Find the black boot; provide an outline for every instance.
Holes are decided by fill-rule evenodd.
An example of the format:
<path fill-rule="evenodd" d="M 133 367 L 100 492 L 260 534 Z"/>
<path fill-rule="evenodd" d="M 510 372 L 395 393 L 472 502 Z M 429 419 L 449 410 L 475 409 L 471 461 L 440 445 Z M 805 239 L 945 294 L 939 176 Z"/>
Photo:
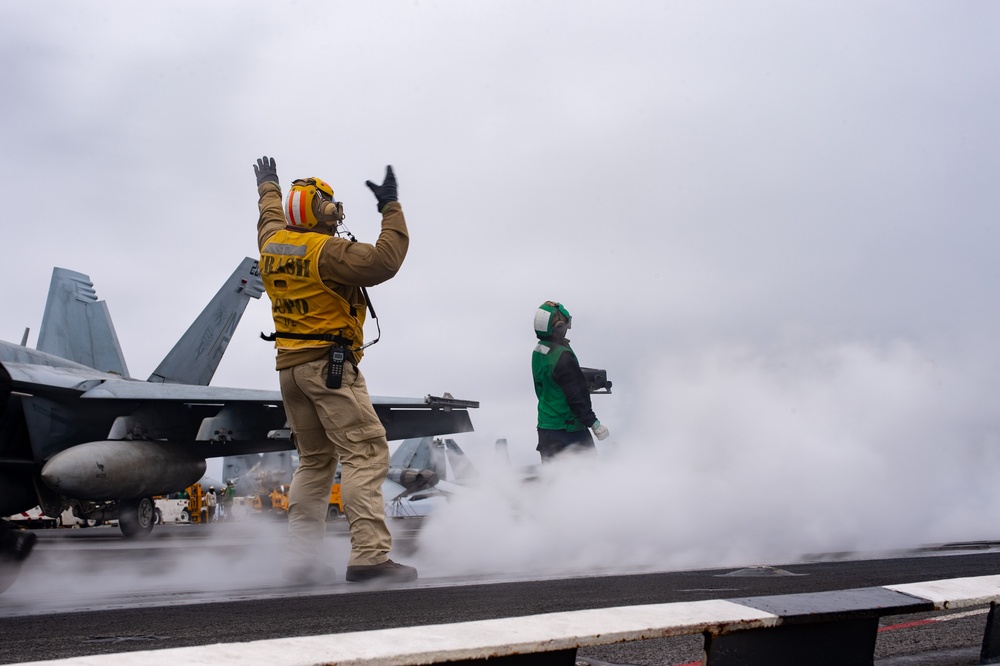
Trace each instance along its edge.
<path fill-rule="evenodd" d="M 350 582 L 361 582 L 379 579 L 403 582 L 417 580 L 417 570 L 413 567 L 396 563 L 391 560 L 387 560 L 383 563 L 372 565 L 356 565 L 347 567 L 346 580 Z"/>

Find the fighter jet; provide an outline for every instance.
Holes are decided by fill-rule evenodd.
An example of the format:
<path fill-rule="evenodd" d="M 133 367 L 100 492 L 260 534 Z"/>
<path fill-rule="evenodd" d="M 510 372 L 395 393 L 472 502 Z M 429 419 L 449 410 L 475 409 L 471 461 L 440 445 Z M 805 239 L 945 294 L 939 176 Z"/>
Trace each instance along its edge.
<path fill-rule="evenodd" d="M 389 476 L 383 486 L 386 515 L 397 519 L 431 515 L 437 506 L 448 501 L 451 496 L 468 491 L 467 487 L 479 481 L 479 472 L 455 440 L 449 438 L 424 437 L 403 440 L 391 456 Z"/>
<path fill-rule="evenodd" d="M 478 472 L 455 440 L 426 436 L 404 439 L 390 456 L 389 469 L 382 486 L 386 516 L 395 518 L 424 516 L 431 512 L 438 501 L 446 501 L 451 494 L 464 491 L 464 485 L 477 481 Z M 252 495 L 278 487 L 288 487 L 299 461 L 295 452 L 279 452 L 225 457 L 223 461 L 223 477 L 234 482 L 236 496 Z M 340 483 L 341 468 L 339 464 L 333 482 Z"/>
<path fill-rule="evenodd" d="M 147 535 L 153 526 L 153 496 L 181 491 L 204 475 L 207 458 L 287 450 L 292 448 L 279 391 L 208 386 L 250 298 L 258 298 L 264 292 L 256 261 L 246 257 L 146 382 L 130 377 L 105 301 L 99 301 L 89 276 L 55 267 L 36 349 L 27 348 L 27 332 L 20 344 L 0 341 L 0 517 L 39 506 L 49 515 L 59 515 L 68 507 L 80 518 L 118 521 L 125 536 Z M 371 398 L 390 440 L 472 431 L 468 409 L 478 407 L 478 402 L 429 395 L 423 398 Z"/>

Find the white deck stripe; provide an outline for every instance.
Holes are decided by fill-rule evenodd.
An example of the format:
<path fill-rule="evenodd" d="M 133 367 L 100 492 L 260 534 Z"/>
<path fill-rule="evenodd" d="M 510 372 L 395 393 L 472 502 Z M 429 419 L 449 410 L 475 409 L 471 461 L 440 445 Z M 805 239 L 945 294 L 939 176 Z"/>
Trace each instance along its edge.
<path fill-rule="evenodd" d="M 317 636 L 276 639 L 239 644 L 221 644 L 83 657 L 30 663 L 39 666 L 46 664 L 68 666 L 218 666 L 229 664 L 244 666 L 317 666 L 326 664 L 380 666 L 406 665 L 558 650 L 636 640 L 697 633 L 710 627 L 753 628 L 777 625 L 778 616 L 724 600 L 702 601 L 596 609 L 440 625 L 421 626 Z"/>
<path fill-rule="evenodd" d="M 980 608 L 975 610 L 956 613 L 933 618 L 929 618 L 939 622 L 948 621 L 986 614 L 989 612 L 989 608 Z"/>
<path fill-rule="evenodd" d="M 887 589 L 932 601 L 938 609 L 952 609 L 984 604 L 994 601 L 1000 600 L 1000 575 L 949 579 L 916 583 L 885 586 Z"/>
<path fill-rule="evenodd" d="M 230 664 L 242 666 L 401 666 L 559 650 L 698 633 L 710 629 L 716 632 L 777 626 L 781 617 L 727 600 L 701 601 L 596 609 L 459 623 L 398 628 L 370 631 L 124 653 L 32 662 L 27 666 L 178 666 L 224 666 Z M 962 608 L 1000 600 L 1000 575 L 994 575 L 885 586 L 885 589 L 932 601 L 937 609 Z"/>

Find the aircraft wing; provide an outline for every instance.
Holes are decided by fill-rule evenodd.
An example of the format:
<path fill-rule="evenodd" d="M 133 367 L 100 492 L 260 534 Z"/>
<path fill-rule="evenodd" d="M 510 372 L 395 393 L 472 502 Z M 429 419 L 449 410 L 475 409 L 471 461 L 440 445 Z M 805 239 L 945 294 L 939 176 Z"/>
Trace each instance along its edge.
<path fill-rule="evenodd" d="M 270 417 L 262 421 L 249 418 L 254 409 L 268 417 L 280 416 L 270 411 L 277 409 L 283 422 L 284 414 L 280 391 L 183 385 L 156 384 L 123 380 L 108 380 L 80 395 L 82 400 L 130 400 L 166 402 L 207 405 L 214 404 L 227 406 L 218 416 L 202 424 L 197 441 L 212 439 L 215 431 L 248 431 L 242 420 L 252 420 L 259 430 L 266 426 L 270 441 L 288 439 L 290 434 L 283 423 L 278 424 Z M 372 403 L 387 432 L 387 439 L 393 440 L 473 431 L 467 409 L 478 407 L 478 402 L 426 395 L 422 398 L 410 398 L 371 396 Z M 262 449 L 247 450 L 243 453 L 289 449 L 294 447 L 288 445 L 268 444 Z M 238 412 L 239 418 L 230 418 L 230 412 Z"/>
<path fill-rule="evenodd" d="M 36 459 L 44 460 L 62 449 L 82 442 L 124 439 L 173 441 L 204 458 L 292 449 L 280 392 L 264 390 L 145 382 L 121 379 L 98 379 L 95 372 L 84 376 L 59 368 L 5 364 L 13 390 L 26 394 L 21 397 L 28 407 L 24 411 Z M 478 407 L 478 403 L 428 395 L 423 398 L 391 398 L 372 396 L 372 403 L 391 440 L 470 431 L 474 429 L 467 409 Z"/>
<path fill-rule="evenodd" d="M 109 400 L 142 401 L 153 400 L 167 402 L 175 401 L 197 403 L 263 402 L 268 403 L 281 403 L 281 396 L 279 391 L 192 385 L 129 381 L 110 379 L 102 382 L 98 385 L 82 393 L 79 397 L 84 400 Z"/>
<path fill-rule="evenodd" d="M 386 430 L 386 438 L 391 441 L 402 439 L 428 437 L 440 434 L 450 434 L 474 431 L 468 411 L 471 408 L 478 408 L 479 402 L 456 399 L 447 394 L 442 397 L 428 395 L 423 398 L 407 398 L 371 396 L 373 406 Z M 289 438 L 290 430 L 283 429 L 272 433 L 273 437 Z"/>

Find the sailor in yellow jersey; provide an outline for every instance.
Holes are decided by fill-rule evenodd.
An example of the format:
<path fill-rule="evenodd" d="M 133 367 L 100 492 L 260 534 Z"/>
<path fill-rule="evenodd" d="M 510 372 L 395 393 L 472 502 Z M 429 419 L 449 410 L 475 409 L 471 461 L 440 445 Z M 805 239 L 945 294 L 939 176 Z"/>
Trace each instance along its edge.
<path fill-rule="evenodd" d="M 332 582 L 333 568 L 319 560 L 330 491 L 339 460 L 342 466 L 341 492 L 351 532 L 351 552 L 346 573 L 348 582 L 385 578 L 402 581 L 417 579 L 417 569 L 390 561 L 391 537 L 385 523 L 382 484 L 388 472 L 389 451 L 385 431 L 371 403 L 364 378 L 359 369 L 367 304 L 365 288 L 384 282 L 396 275 L 405 257 L 409 240 L 392 167 L 387 167 L 383 184 L 365 182 L 375 195 L 383 226 L 374 246 L 339 237 L 336 230 L 344 218 L 342 204 L 334 199 L 332 187 L 318 178 L 294 180 L 283 206 L 274 158 L 264 157 L 254 166 L 259 194 L 258 239 L 261 275 L 272 304 L 281 394 L 300 460 L 289 490 L 288 522 L 289 542 L 283 576 L 296 584 Z"/>

